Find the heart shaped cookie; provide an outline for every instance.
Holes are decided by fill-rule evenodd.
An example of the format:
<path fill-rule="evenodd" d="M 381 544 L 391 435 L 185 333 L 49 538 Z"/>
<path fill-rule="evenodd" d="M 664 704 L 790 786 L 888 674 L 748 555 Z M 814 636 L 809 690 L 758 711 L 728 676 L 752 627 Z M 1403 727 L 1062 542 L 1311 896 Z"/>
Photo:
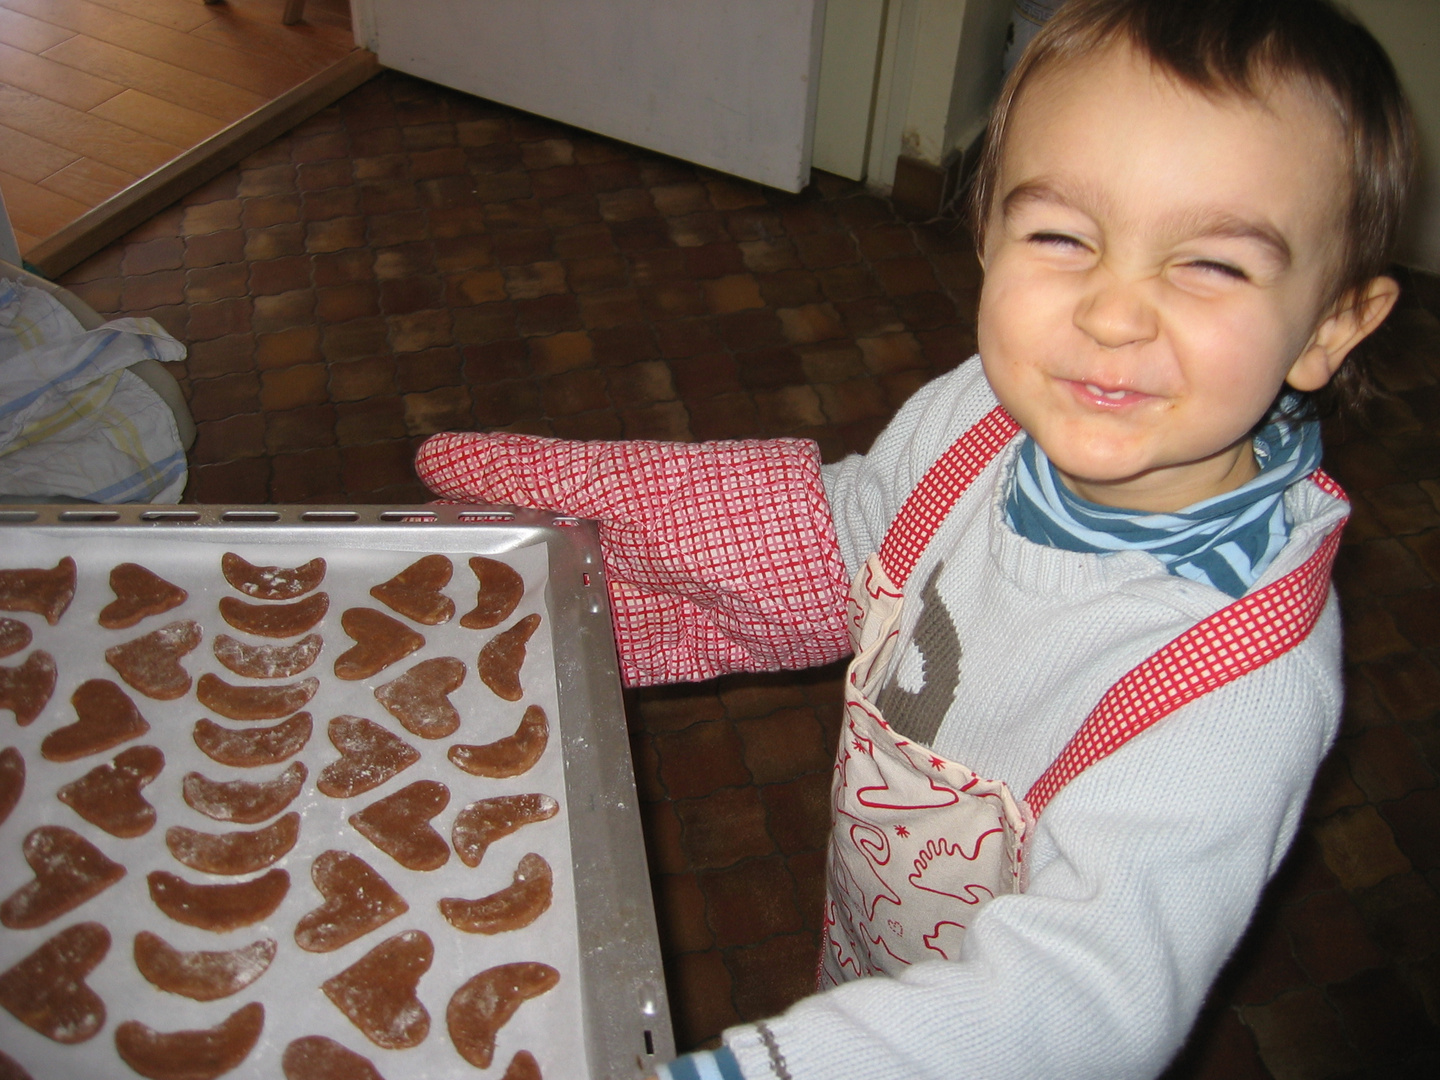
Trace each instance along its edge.
<path fill-rule="evenodd" d="M 77 717 L 75 722 L 50 732 L 41 743 L 41 754 L 50 761 L 66 762 L 106 750 L 144 734 L 150 727 L 132 701 L 117 684 L 109 680 L 91 679 L 81 684 L 69 699 Z"/>
<path fill-rule="evenodd" d="M 528 641 L 540 624 L 542 616 L 532 613 L 490 640 L 479 652 L 477 667 L 481 680 L 498 696 L 507 701 L 519 701 L 523 695 L 523 689 L 519 676 L 526 657 Z"/>
<path fill-rule="evenodd" d="M 281 812 L 300 792 L 309 771 L 303 762 L 296 761 L 291 763 L 280 775 L 270 781 L 214 781 L 196 772 L 187 773 L 182 782 L 182 795 L 187 804 L 199 812 L 215 820 L 236 822 L 243 824 L 257 824 Z"/>
<path fill-rule="evenodd" d="M 276 764 L 295 754 L 305 746 L 312 734 L 313 724 L 309 712 L 299 712 L 278 724 L 268 727 L 239 730 L 226 728 L 208 719 L 197 720 L 193 730 L 193 741 L 206 755 L 220 764 L 246 768 Z"/>
<path fill-rule="evenodd" d="M 445 864 L 451 851 L 445 839 L 428 823 L 448 805 L 450 794 L 445 785 L 431 779 L 415 782 L 351 815 L 349 821 L 355 829 L 405 867 L 412 870 L 434 870 Z"/>
<path fill-rule="evenodd" d="M 239 830 L 221 834 L 204 833 L 182 826 L 172 826 L 166 832 L 166 844 L 173 857 L 187 866 L 206 873 L 231 876 L 251 873 L 274 863 L 293 848 L 299 836 L 300 814 L 291 811 L 268 825 L 253 831 Z"/>
<path fill-rule="evenodd" d="M 98 618 L 99 625 L 107 629 L 121 629 L 133 626 L 147 617 L 170 610 L 184 603 L 189 596 L 185 590 L 160 577 L 139 564 L 127 562 L 118 565 L 110 571 L 109 585 L 117 598 L 100 611 Z"/>
<path fill-rule="evenodd" d="M 519 573 L 505 563 L 478 555 L 468 562 L 478 581 L 477 606 L 461 618 L 460 625 L 472 629 L 486 629 L 498 625 L 510 616 L 523 597 L 524 583 Z"/>
<path fill-rule="evenodd" d="M 321 852 L 312 865 L 312 880 L 324 899 L 322 905 L 301 916 L 296 925 L 295 940 L 301 948 L 311 952 L 330 952 L 358 939 L 409 910 L 407 902 L 367 862 L 352 854 L 336 850 Z"/>
<path fill-rule="evenodd" d="M 451 580 L 453 567 L 449 559 L 440 553 L 425 556 L 385 582 L 370 589 L 371 595 L 396 612 L 424 625 L 437 625 L 448 621 L 455 613 L 455 603 L 440 590 Z"/>
<path fill-rule="evenodd" d="M 240 882 L 197 885 L 165 871 L 152 871 L 146 878 L 152 900 L 163 913 L 177 922 L 214 932 L 225 932 L 258 922 L 272 914 L 288 892 L 289 875 L 284 869 L 272 869 L 260 877 Z"/>
<path fill-rule="evenodd" d="M 292 603 L 274 604 L 252 604 L 230 596 L 221 597 L 217 607 L 223 619 L 233 628 L 259 637 L 278 638 L 295 637 L 308 632 L 318 625 L 328 611 L 329 599 L 327 593 L 317 593 Z"/>
<path fill-rule="evenodd" d="M 277 943 L 272 939 L 261 939 L 236 949 L 221 951 L 180 951 L 153 933 L 142 931 L 134 939 L 133 954 L 136 967 L 144 978 L 161 990 L 199 1001 L 218 1000 L 239 992 L 264 974 L 276 955 Z"/>
<path fill-rule="evenodd" d="M 191 677 L 179 661 L 199 644 L 202 636 L 200 625 L 191 619 L 171 623 L 141 637 L 105 650 L 105 659 L 130 686 L 145 695 L 158 700 L 173 700 L 185 695 L 191 687 Z"/>
<path fill-rule="evenodd" d="M 24 788 L 25 780 L 25 765 L 23 757 L 15 747 L 8 747 L 0 751 L 0 824 L 3 824 L 19 800 Z"/>
<path fill-rule="evenodd" d="M 256 566 L 235 553 L 228 552 L 222 555 L 221 565 L 222 573 L 228 583 L 240 592 L 257 599 L 274 601 L 295 599 L 316 588 L 324 578 L 327 564 L 323 558 L 316 558 L 298 567 Z"/>
<path fill-rule="evenodd" d="M 402 1049 L 418 1045 L 429 1033 L 430 1015 L 416 995 L 419 981 L 433 961 L 433 943 L 423 931 L 409 930 L 382 942 L 355 963 L 323 983 L 322 990 L 365 1036 L 384 1049 Z"/>
<path fill-rule="evenodd" d="M 460 715 L 447 697 L 463 684 L 466 674 L 466 663 L 454 657 L 440 657 L 421 661 L 396 679 L 377 688 L 374 692 L 377 699 L 408 731 L 423 738 L 436 739 L 447 737 L 460 727 Z"/>
<path fill-rule="evenodd" d="M 39 716 L 52 696 L 57 679 L 57 669 L 53 656 L 42 650 L 35 650 L 17 667 L 0 666 L 0 709 L 11 709 L 19 726 L 26 726 Z"/>
<path fill-rule="evenodd" d="M 30 929 L 41 926 L 84 903 L 105 890 L 125 875 L 125 867 L 113 861 L 83 836 L 63 826 L 42 825 L 28 833 L 22 845 L 22 854 L 36 877 L 0 903 L 0 923 L 11 929 Z"/>
<path fill-rule="evenodd" d="M 424 637 L 392 617 L 370 608 L 349 608 L 343 614 L 340 622 L 345 632 L 356 641 L 355 645 L 337 658 L 334 665 L 335 675 L 339 678 L 352 681 L 368 678 L 425 645 Z"/>
<path fill-rule="evenodd" d="M 559 972 L 551 966 L 535 962 L 520 962 L 499 965 L 481 972 L 462 985 L 453 995 L 447 1008 L 447 1025 L 454 1047 L 467 1062 L 479 1068 L 489 1068 L 492 1061 L 498 1032 L 509 1021 L 524 1002 L 544 994 L 558 984 Z"/>
<path fill-rule="evenodd" d="M 136 1072 L 150 1080 L 212 1080 L 234 1069 L 244 1061 L 259 1039 L 264 1023 L 264 1008 L 259 1002 L 253 1002 L 242 1007 L 213 1028 L 165 1033 L 159 1032 L 137 1021 L 126 1021 L 115 1029 L 115 1044 L 121 1058 Z"/>
<path fill-rule="evenodd" d="M 558 813 L 559 806 L 554 798 L 539 792 L 481 799 L 466 806 L 457 814 L 452 830 L 452 840 L 457 854 L 466 865 L 473 867 L 479 864 L 490 844 L 526 825 L 550 819 Z"/>
<path fill-rule="evenodd" d="M 26 624 L 18 620 L 0 617 L 0 658 L 12 655 L 28 646 L 33 638 L 32 632 Z"/>
<path fill-rule="evenodd" d="M 309 677 L 298 682 L 278 685 L 234 685 L 207 671 L 198 681 L 195 694 L 202 704 L 225 717 L 238 720 L 262 720 L 277 719 L 297 712 L 309 702 L 319 688 L 319 679 Z"/>
<path fill-rule="evenodd" d="M 58 788 L 57 798 L 74 809 L 81 817 L 114 836 L 128 838 L 142 835 L 153 826 L 156 816 L 154 809 L 139 792 L 157 777 L 164 767 L 164 754 L 154 746 L 136 746 L 124 750 L 109 763 L 100 765 L 73 781 Z"/>
<path fill-rule="evenodd" d="M 281 1064 L 286 1080 L 385 1080 L 370 1060 L 325 1036 L 305 1036 L 287 1043 Z"/>
<path fill-rule="evenodd" d="M 544 1080 L 538 1063 L 533 1054 L 525 1050 L 520 1050 L 512 1058 L 500 1080 Z"/>
<path fill-rule="evenodd" d="M 483 745 L 454 744 L 448 749 L 447 756 L 453 764 L 470 774 L 493 778 L 502 778 L 520 775 L 532 768 L 543 754 L 548 743 L 548 723 L 544 711 L 537 705 L 531 705 L 525 711 L 516 732 L 497 741 Z"/>
<path fill-rule="evenodd" d="M 212 651 L 221 664 L 234 673 L 249 678 L 266 679 L 289 678 L 309 668 L 317 659 L 324 641 L 319 634 L 311 634 L 293 644 L 249 644 L 225 634 L 218 634 L 212 644 Z"/>
<path fill-rule="evenodd" d="M 33 612 L 44 616 L 50 625 L 55 625 L 74 597 L 77 577 L 75 560 L 67 555 L 61 559 L 55 567 L 47 570 L 25 568 L 0 570 L 0 610 Z"/>
<path fill-rule="evenodd" d="M 106 1011 L 102 999 L 85 984 L 84 978 L 106 957 L 111 941 L 109 932 L 100 923 L 86 922 L 73 925 L 59 932 L 13 966 L 0 974 L 0 1003 L 20 1021 L 51 1040 L 64 1044 L 80 1043 L 94 1036 L 105 1023 Z"/>
<path fill-rule="evenodd" d="M 420 759 L 420 754 L 413 747 L 378 724 L 364 718 L 346 715 L 333 718 L 328 725 L 329 738 L 342 756 L 322 769 L 317 781 L 317 788 L 324 794 L 333 798 L 349 798 L 379 786 Z"/>

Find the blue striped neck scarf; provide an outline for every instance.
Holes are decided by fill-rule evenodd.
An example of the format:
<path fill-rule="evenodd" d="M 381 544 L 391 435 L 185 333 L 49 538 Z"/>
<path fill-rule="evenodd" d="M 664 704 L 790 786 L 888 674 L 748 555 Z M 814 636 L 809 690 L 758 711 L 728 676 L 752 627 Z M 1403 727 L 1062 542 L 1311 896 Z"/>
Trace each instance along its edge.
<path fill-rule="evenodd" d="M 1044 451 L 1027 435 L 1023 435 L 1005 511 L 1009 525 L 1028 540 L 1071 551 L 1101 553 L 1125 550 L 1146 551 L 1162 561 L 1169 573 L 1208 584 L 1237 599 L 1256 581 L 1289 539 L 1290 524 L 1283 502 L 1284 489 L 1313 472 L 1320 464 L 1322 449 L 1318 422 L 1271 418 L 1252 441 L 1261 473 L 1243 486 L 1173 513 L 1144 513 L 1103 506 L 1081 498 L 1065 486 Z"/>

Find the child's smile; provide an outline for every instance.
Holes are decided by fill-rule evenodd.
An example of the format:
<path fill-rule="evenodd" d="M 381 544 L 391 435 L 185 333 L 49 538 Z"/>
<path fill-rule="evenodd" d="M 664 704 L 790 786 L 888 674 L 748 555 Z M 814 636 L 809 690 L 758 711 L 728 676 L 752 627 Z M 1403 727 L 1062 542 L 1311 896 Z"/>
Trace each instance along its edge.
<path fill-rule="evenodd" d="M 1336 123 L 1324 105 L 1291 86 L 1272 87 L 1261 102 L 1204 94 L 1157 72 L 1127 47 L 1038 74 L 1015 104 L 985 238 L 979 343 L 987 377 L 1000 400 L 1046 451 L 1071 489 L 1097 503 L 1145 511 L 1175 510 L 1239 486 L 1257 473 L 1248 437 L 1285 382 L 1304 390 L 1322 387 L 1357 339 L 1352 312 L 1324 319 L 1322 306 L 1334 271 L 1348 181 Z"/>

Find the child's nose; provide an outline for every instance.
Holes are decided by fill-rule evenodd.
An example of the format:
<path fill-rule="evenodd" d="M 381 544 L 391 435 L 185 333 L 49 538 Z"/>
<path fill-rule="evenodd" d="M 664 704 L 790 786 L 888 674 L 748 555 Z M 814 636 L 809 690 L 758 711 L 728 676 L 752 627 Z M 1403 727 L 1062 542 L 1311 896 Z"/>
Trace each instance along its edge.
<path fill-rule="evenodd" d="M 1102 272 L 1079 301 L 1075 315 L 1075 325 L 1101 346 L 1112 349 L 1152 340 L 1157 334 L 1158 320 L 1153 307 L 1144 294 L 1143 283 L 1129 282 Z"/>

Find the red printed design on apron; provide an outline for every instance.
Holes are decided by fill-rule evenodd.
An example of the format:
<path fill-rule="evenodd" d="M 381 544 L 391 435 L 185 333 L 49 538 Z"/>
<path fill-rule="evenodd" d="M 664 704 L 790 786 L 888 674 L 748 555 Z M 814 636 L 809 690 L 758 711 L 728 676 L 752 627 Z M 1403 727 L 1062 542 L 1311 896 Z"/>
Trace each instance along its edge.
<path fill-rule="evenodd" d="M 1343 522 L 1328 535 L 1303 565 L 1265 588 L 1246 596 L 1192 627 L 1133 669 L 1110 689 L 1022 801 L 1001 781 L 989 780 L 893 732 L 874 703 L 891 670 L 909 574 L 961 494 L 1020 430 L 1014 420 L 998 406 L 952 445 L 911 492 L 881 546 L 854 577 L 847 611 L 854 656 L 847 673 L 844 724 L 832 782 L 833 824 L 827 869 L 826 928 L 818 981 L 821 987 L 880 972 L 892 974 L 925 959 L 956 959 L 966 929 L 981 906 L 994 896 L 1022 892 L 1026 886 L 1025 843 L 1037 816 L 1066 782 L 1175 709 L 1288 651 L 1308 635 L 1324 607 Z M 1330 495 L 1343 500 L 1344 492 L 1318 470 L 1311 479 Z"/>

